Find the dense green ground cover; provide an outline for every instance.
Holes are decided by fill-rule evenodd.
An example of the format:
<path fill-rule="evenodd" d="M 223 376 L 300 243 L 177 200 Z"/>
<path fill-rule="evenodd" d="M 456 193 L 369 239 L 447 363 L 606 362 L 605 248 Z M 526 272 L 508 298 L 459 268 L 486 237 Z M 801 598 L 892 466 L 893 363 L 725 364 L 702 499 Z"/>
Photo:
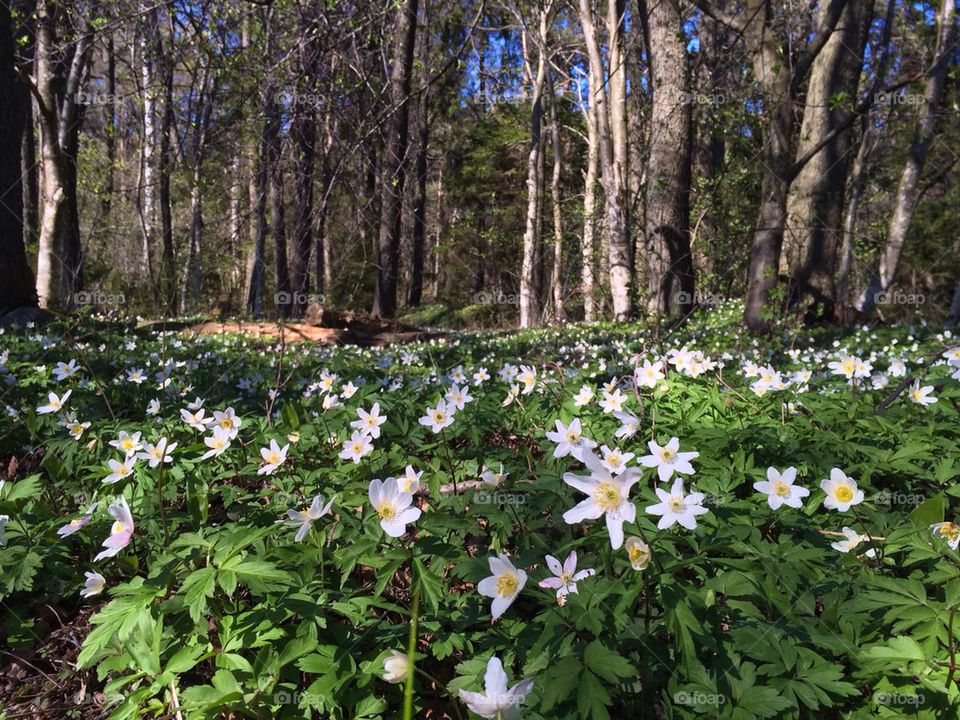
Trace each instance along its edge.
<path fill-rule="evenodd" d="M 245 338 L 107 331 L 88 324 L 0 335 L 3 466 L 16 456 L 18 467 L 0 489 L 2 643 L 14 653 L 42 646 L 51 627 L 47 606 L 64 622 L 96 609 L 76 662 L 102 683 L 112 717 L 258 717 L 401 718 L 406 689 L 414 717 L 608 718 L 958 717 L 960 568 L 954 525 L 959 501 L 956 338 L 939 327 L 860 329 L 834 337 L 821 333 L 757 342 L 737 332 L 732 309 L 715 311 L 657 342 L 643 326 L 577 326 L 507 335 L 458 335 L 443 341 L 377 349 L 260 346 Z M 406 653 L 413 638 L 416 670 L 410 684 Z"/>

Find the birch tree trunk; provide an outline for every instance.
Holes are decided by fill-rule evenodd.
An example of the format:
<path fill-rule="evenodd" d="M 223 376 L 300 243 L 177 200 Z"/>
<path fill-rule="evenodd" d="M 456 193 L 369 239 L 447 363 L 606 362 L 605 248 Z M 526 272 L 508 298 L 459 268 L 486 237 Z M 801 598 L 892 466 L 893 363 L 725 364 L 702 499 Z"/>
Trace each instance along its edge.
<path fill-rule="evenodd" d="M 597 121 L 597 134 L 599 147 L 601 184 L 604 190 L 605 212 L 604 242 L 605 246 L 604 258 L 608 271 L 614 319 L 623 320 L 629 317 L 633 310 L 631 297 L 632 271 L 630 242 L 623 193 L 617 170 L 616 155 L 614 148 L 612 125 L 614 113 L 610 113 L 609 102 L 613 99 L 605 94 L 604 79 L 607 73 L 601 55 L 593 18 L 592 0 L 579 0 L 580 20 L 584 36 L 589 66 L 590 104 L 594 104 Z M 620 44 L 615 38 L 611 43 Z"/>
<path fill-rule="evenodd" d="M 520 326 L 524 328 L 540 325 L 539 293 L 537 292 L 536 269 L 540 239 L 539 230 L 539 210 L 541 201 L 542 97 L 548 69 L 547 46 L 548 38 L 549 6 L 539 10 L 538 32 L 536 38 L 525 38 L 525 60 L 530 78 L 531 92 L 531 109 L 530 142 L 527 158 L 527 206 L 522 251 L 519 300 Z M 529 51 L 530 42 L 536 45 L 537 53 L 536 74 L 533 73 Z"/>
<path fill-rule="evenodd" d="M 80 288 L 81 257 L 76 198 L 76 175 L 69 167 L 74 164 L 80 123 L 80 110 L 77 99 L 82 79 L 86 71 L 93 40 L 93 27 L 85 24 L 74 41 L 59 45 L 57 34 L 57 15 L 59 11 L 55 0 L 37 0 L 37 35 L 34 89 L 40 123 L 40 152 L 42 175 L 40 194 L 42 204 L 37 275 L 37 294 L 41 307 L 72 306 L 74 293 Z M 69 59 L 59 63 L 61 51 Z"/>
<path fill-rule="evenodd" d="M 596 193 L 599 170 L 599 142 L 597 126 L 597 117 L 595 104 L 591 103 L 585 109 L 585 114 L 588 142 L 586 167 L 584 184 L 583 223 L 581 246 L 581 292 L 583 297 L 584 317 L 585 322 L 593 322 L 596 318 L 597 293 L 596 282 Z"/>
<path fill-rule="evenodd" d="M 557 99 L 552 80 L 550 86 L 550 117 L 552 149 L 553 153 L 552 160 L 551 199 L 552 204 L 554 241 L 553 246 L 553 262 L 551 276 L 551 284 L 553 308 L 553 318 L 556 322 L 565 319 L 563 277 L 564 245 L 561 199 L 562 147 L 557 109 Z"/>

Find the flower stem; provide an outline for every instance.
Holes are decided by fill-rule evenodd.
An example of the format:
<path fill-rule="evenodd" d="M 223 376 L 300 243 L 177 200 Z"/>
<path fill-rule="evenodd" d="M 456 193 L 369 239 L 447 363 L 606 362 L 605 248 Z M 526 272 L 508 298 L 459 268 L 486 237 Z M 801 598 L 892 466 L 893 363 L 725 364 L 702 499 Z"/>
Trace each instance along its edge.
<path fill-rule="evenodd" d="M 408 671 L 404 693 L 403 720 L 413 720 L 413 698 L 416 642 L 417 636 L 417 625 L 419 609 L 419 584 L 413 589 L 411 617 L 408 644 Z"/>

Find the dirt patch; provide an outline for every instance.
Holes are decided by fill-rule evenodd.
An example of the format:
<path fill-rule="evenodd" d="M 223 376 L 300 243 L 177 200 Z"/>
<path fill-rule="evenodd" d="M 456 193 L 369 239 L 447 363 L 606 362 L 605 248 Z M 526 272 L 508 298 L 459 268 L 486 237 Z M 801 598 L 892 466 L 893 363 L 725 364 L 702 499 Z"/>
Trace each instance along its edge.
<path fill-rule="evenodd" d="M 214 322 L 210 321 L 187 328 L 182 332 L 207 335 L 211 334 L 240 333 L 257 340 L 276 341 L 282 337 L 286 343 L 303 342 L 338 345 L 350 344 L 367 347 L 392 343 L 425 340 L 441 336 L 441 333 L 430 333 L 417 330 L 409 331 L 392 331 L 388 329 L 381 330 L 364 327 L 329 328 L 300 323 L 246 322 Z"/>

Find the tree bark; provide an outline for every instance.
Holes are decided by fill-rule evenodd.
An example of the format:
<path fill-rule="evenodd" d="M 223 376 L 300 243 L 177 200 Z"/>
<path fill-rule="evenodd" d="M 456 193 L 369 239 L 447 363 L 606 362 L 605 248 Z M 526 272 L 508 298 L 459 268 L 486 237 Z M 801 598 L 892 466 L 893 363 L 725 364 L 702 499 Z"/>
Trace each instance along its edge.
<path fill-rule="evenodd" d="M 619 177 L 613 143 L 612 114 L 609 108 L 610 97 L 604 92 L 604 79 L 607 73 L 602 58 L 593 20 L 593 11 L 590 0 L 579 0 L 580 19 L 586 47 L 589 66 L 590 103 L 596 105 L 597 133 L 599 146 L 601 183 L 604 189 L 605 211 L 604 241 L 606 246 L 604 256 L 609 275 L 610 293 L 612 297 L 614 319 L 623 320 L 629 317 L 633 311 L 631 294 L 632 278 L 631 251 L 625 204 Z M 620 44 L 615 37 L 611 42 Z"/>
<path fill-rule="evenodd" d="M 543 92 L 548 70 L 547 46 L 550 8 L 545 6 L 539 10 L 537 38 L 524 37 L 525 63 L 530 82 L 531 100 L 530 141 L 527 156 L 527 203 L 522 250 L 519 301 L 520 326 L 524 328 L 540 325 L 540 309 L 536 267 L 539 254 L 540 234 L 539 212 L 541 200 L 542 180 L 542 114 Z M 529 55 L 531 43 L 536 45 L 537 55 L 536 73 L 532 67 L 532 60 Z"/>
<path fill-rule="evenodd" d="M 586 123 L 588 145 L 584 185 L 583 222 L 581 245 L 581 293 L 583 297 L 584 317 L 585 322 L 593 322 L 597 315 L 596 263 L 596 232 L 597 226 L 596 207 L 597 181 L 599 173 L 599 143 L 596 107 L 595 103 L 589 103 L 584 111 Z"/>
<path fill-rule="evenodd" d="M 396 313 L 402 210 L 406 172 L 406 159 L 409 125 L 409 101 L 418 10 L 418 0 L 406 0 L 397 7 L 395 42 L 390 81 L 391 114 L 388 123 L 386 143 L 382 166 L 381 205 L 378 242 L 379 254 L 378 274 L 372 313 L 374 317 L 392 318 Z"/>
<path fill-rule="evenodd" d="M 300 22 L 299 66 L 308 102 L 298 102 L 294 105 L 290 128 L 293 156 L 293 182 L 294 202 L 293 206 L 292 251 L 290 266 L 290 284 L 292 292 L 304 296 L 309 290 L 309 270 L 312 247 L 312 235 L 314 219 L 314 203 L 313 186 L 315 174 L 317 107 L 312 100 L 316 96 L 314 78 L 319 68 L 319 47 L 316 35 L 318 31 L 315 19 L 317 11 L 316 3 L 312 2 L 302 12 Z M 305 308 L 297 303 L 292 308 L 294 316 L 301 316 Z"/>
<path fill-rule="evenodd" d="M 787 202 L 787 223 L 779 271 L 792 279 L 788 301 L 811 303 L 809 316 L 832 318 L 837 294 L 835 274 L 838 265 L 845 190 L 852 137 L 849 131 L 835 135 L 802 169 L 792 183 Z M 798 157 L 823 143 L 846 117 L 851 108 L 834 106 L 834 97 L 844 96 L 853 104 L 857 95 L 871 12 L 870 2 L 852 2 L 847 4 L 833 33 L 812 65 L 804 103 L 804 112 L 797 145 Z M 821 18 L 829 7 L 823 4 Z"/>
<path fill-rule="evenodd" d="M 550 115 L 552 150 L 551 196 L 553 220 L 553 262 L 551 276 L 551 284 L 553 307 L 553 319 L 559 322 L 565 318 L 563 278 L 564 246 L 563 223 L 561 201 L 561 178 L 563 166 L 562 145 L 557 109 L 557 98 L 552 80 L 549 84 L 550 92 Z"/>
<path fill-rule="evenodd" d="M 75 40 L 65 43 L 66 62 L 57 62 L 64 49 L 58 41 L 57 18 L 59 11 L 55 0 L 37 0 L 36 78 L 33 83 L 40 121 L 40 150 L 42 173 L 41 196 L 42 200 L 37 277 L 37 293 L 41 307 L 72 306 L 74 294 L 81 285 L 81 256 L 76 195 L 76 152 L 81 114 L 77 99 L 82 79 L 85 73 L 93 41 L 93 27 L 88 23 L 84 24 Z"/>
<path fill-rule="evenodd" d="M 651 126 L 656 129 L 650 134 L 647 179 L 645 231 L 648 287 L 650 295 L 647 305 L 648 312 L 657 315 L 676 315 L 688 310 L 694 298 L 694 273 L 690 247 L 690 199 L 692 135 L 692 104 L 689 100 L 689 73 L 679 0 L 656 0 L 651 5 L 641 0 L 641 15 L 646 19 L 650 73 L 653 96 Z"/>
<path fill-rule="evenodd" d="M 426 230 L 426 218 L 429 140 L 430 135 L 429 88 L 424 88 L 420 94 L 418 112 L 419 132 L 416 161 L 416 195 L 414 200 L 411 261 L 411 273 L 408 303 L 411 307 L 417 307 L 422 303 Z M 423 0 L 423 16 L 421 22 L 419 63 L 425 78 L 429 73 L 430 42 L 429 9 L 428 0 Z"/>

